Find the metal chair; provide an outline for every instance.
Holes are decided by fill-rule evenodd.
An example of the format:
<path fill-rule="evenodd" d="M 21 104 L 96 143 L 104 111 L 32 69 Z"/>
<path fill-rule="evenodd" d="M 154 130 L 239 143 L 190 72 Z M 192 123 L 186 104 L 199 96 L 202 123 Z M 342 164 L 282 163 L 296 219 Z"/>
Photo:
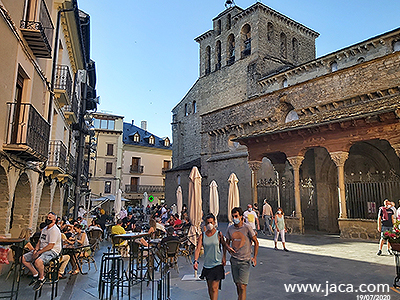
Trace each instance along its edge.
<path fill-rule="evenodd" d="M 164 249 L 164 259 L 167 264 L 169 264 L 169 266 L 173 266 L 175 270 L 179 273 L 178 258 L 180 242 L 179 240 L 170 240 L 172 241 L 167 241 L 162 245 Z"/>
<path fill-rule="evenodd" d="M 58 256 L 54 258 L 46 265 L 45 266 L 45 273 L 46 283 L 50 283 L 52 288 L 51 293 L 51 299 L 53 299 L 58 296 L 57 295 L 58 291 L 59 273 L 60 261 L 60 256 Z M 34 298 L 35 300 L 39 297 L 41 297 L 42 290 L 43 286 L 37 291 L 35 291 L 35 295 Z"/>
<path fill-rule="evenodd" d="M 89 255 L 87 256 L 81 256 L 78 258 L 80 262 L 81 266 L 82 270 L 83 269 L 83 265 L 86 264 L 88 265 L 88 271 L 90 271 L 90 265 L 91 263 L 94 264 L 96 272 L 97 272 L 97 267 L 96 262 L 94 258 L 95 252 L 96 246 L 97 248 L 97 243 L 95 243 L 90 246 L 90 250 L 91 250 Z"/>

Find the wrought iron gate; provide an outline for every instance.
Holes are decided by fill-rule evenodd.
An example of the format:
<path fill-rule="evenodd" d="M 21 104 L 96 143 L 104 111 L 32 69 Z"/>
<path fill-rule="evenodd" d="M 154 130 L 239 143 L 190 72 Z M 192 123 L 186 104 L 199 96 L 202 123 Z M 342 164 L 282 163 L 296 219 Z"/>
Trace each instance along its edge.
<path fill-rule="evenodd" d="M 278 181 L 270 179 L 262 179 L 257 182 L 258 204 L 260 208 L 262 208 L 263 200 L 267 199 L 273 210 L 273 212 L 276 212 L 278 205 L 278 190 L 279 194 L 280 205 L 285 213 L 287 215 L 291 215 L 295 209 L 294 194 L 294 186 L 292 181 L 286 180 L 282 180 Z"/>
<path fill-rule="evenodd" d="M 388 199 L 398 205 L 398 201 L 400 198 L 400 180 L 396 180 L 376 182 L 350 182 L 346 183 L 346 199 L 348 218 L 375 219 L 377 216 L 378 208 L 383 205 L 383 200 Z"/>

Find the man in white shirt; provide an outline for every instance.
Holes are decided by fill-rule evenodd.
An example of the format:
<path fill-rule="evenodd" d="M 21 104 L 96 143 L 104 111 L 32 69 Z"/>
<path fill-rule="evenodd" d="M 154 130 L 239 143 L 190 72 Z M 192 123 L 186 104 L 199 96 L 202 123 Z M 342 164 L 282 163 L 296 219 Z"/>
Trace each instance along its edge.
<path fill-rule="evenodd" d="M 62 249 L 62 244 L 61 233 L 59 229 L 56 225 L 57 215 L 51 212 L 50 211 L 45 222 L 47 226 L 43 229 L 40 236 L 39 241 L 36 245 L 35 249 L 23 255 L 22 259 L 22 263 L 30 270 L 33 275 L 33 277 L 29 285 L 33 284 L 33 288 L 35 291 L 39 290 L 43 285 L 45 281 L 44 272 L 44 266 L 50 262 L 51 260 L 59 255 Z"/>
<path fill-rule="evenodd" d="M 254 212 L 251 204 L 248 204 L 247 209 L 243 214 L 243 216 L 245 220 L 246 224 L 247 222 L 255 232 L 256 233 L 257 231 L 255 230 L 260 230 L 259 222 L 257 214 Z"/>

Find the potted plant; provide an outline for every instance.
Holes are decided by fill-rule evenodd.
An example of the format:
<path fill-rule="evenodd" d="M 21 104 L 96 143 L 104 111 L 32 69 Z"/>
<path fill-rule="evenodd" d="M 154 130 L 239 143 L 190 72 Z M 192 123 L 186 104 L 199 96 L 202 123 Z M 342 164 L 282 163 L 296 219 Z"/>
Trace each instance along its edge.
<path fill-rule="evenodd" d="M 396 220 L 392 229 L 388 231 L 384 232 L 384 235 L 388 240 L 389 241 L 392 248 L 392 250 L 400 252 L 400 220 Z"/>

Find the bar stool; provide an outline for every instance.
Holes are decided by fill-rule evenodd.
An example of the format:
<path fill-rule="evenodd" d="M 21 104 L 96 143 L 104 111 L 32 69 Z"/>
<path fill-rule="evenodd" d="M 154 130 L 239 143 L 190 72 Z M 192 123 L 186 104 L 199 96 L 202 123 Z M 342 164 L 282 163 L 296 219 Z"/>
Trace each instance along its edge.
<path fill-rule="evenodd" d="M 101 300 L 106 299 L 112 299 L 115 288 L 116 292 L 117 299 L 121 299 L 119 297 L 123 298 L 123 288 L 126 287 L 128 288 L 128 298 L 130 298 L 130 282 L 128 277 L 124 268 L 124 262 L 121 255 L 116 252 L 112 252 L 108 251 L 110 252 L 103 253 L 101 262 L 99 282 L 98 290 L 99 292 L 99 297 Z"/>
<path fill-rule="evenodd" d="M 52 288 L 51 293 L 51 299 L 53 299 L 58 296 L 57 295 L 58 289 L 59 276 L 58 278 L 60 263 L 60 257 L 59 255 L 54 258 L 50 260 L 50 262 L 46 265 L 45 266 L 45 272 L 46 282 L 50 283 Z M 39 297 L 41 297 L 42 290 L 43 286 L 37 291 L 35 291 L 35 295 L 34 298 L 35 300 Z"/>

